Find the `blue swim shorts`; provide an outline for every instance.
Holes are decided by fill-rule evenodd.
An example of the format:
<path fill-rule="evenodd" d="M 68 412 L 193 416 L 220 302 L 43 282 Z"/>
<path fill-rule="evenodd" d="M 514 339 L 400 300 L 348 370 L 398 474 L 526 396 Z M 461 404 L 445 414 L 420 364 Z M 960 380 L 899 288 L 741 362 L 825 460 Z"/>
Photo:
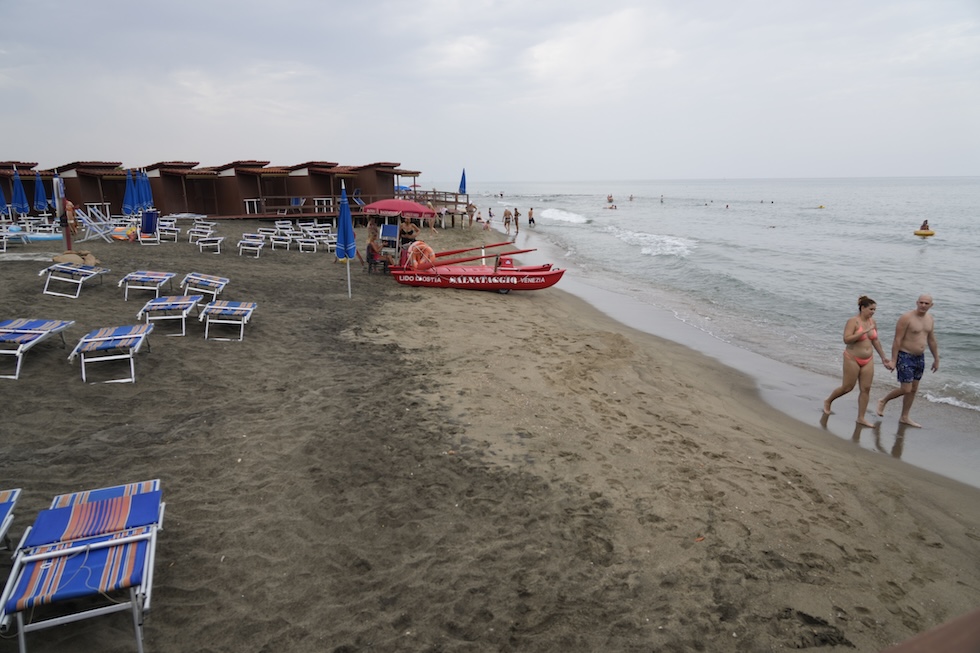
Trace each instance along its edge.
<path fill-rule="evenodd" d="M 920 380 L 923 375 L 925 367 L 925 358 L 924 354 L 914 355 L 904 351 L 899 351 L 896 366 L 898 381 L 902 384 L 909 383 Z"/>

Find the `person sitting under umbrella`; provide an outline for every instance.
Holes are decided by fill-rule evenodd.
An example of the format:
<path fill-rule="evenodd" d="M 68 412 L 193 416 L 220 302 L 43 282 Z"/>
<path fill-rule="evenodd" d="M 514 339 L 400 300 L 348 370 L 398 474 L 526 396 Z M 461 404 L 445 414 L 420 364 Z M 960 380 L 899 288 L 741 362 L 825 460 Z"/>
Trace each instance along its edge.
<path fill-rule="evenodd" d="M 370 266 L 380 262 L 384 262 L 384 268 L 387 272 L 388 267 L 394 265 L 394 258 L 389 254 L 383 253 L 381 244 L 378 239 L 378 235 L 376 231 L 369 231 L 366 249 L 366 257 L 368 265 Z"/>

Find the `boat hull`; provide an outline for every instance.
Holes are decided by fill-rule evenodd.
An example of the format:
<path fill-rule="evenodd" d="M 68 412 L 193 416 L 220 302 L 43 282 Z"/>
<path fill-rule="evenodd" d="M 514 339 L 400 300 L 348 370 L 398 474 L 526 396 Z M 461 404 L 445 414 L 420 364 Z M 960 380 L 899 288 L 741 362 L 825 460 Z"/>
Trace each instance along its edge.
<path fill-rule="evenodd" d="M 540 266 L 530 266 L 534 269 L 484 266 L 437 266 L 429 269 L 415 270 L 392 268 L 391 274 L 399 284 L 419 287 L 450 288 L 473 290 L 493 291 L 505 293 L 514 290 L 535 290 L 547 288 L 557 284 L 566 270 Z"/>

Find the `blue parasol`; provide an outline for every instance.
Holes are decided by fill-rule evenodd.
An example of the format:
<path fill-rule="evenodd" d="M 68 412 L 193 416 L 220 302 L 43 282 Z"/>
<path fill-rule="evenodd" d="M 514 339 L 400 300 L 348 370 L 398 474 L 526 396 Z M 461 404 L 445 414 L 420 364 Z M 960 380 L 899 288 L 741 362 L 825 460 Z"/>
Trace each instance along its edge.
<path fill-rule="evenodd" d="M 34 201 L 33 205 L 35 210 L 39 213 L 47 211 L 48 207 L 48 202 L 42 180 L 39 172 L 36 171 L 34 193 Z"/>
<path fill-rule="evenodd" d="M 349 299 L 351 296 L 350 267 L 350 261 L 357 255 L 351 212 L 345 187 L 342 180 L 342 184 L 338 216 L 338 232 L 335 252 L 338 259 L 346 260 L 347 266 L 348 289 Z"/>
<path fill-rule="evenodd" d="M 131 215 L 135 213 L 139 210 L 137 193 L 131 170 L 127 168 L 126 178 L 126 182 L 122 207 L 122 213 L 125 215 Z"/>
<path fill-rule="evenodd" d="M 465 195 L 467 193 L 466 186 L 466 176 L 465 169 L 464 167 L 462 174 L 459 186 L 458 193 Z"/>
<path fill-rule="evenodd" d="M 153 201 L 152 192 L 148 175 L 145 170 L 139 172 L 139 174 L 141 206 L 143 210 L 149 210 L 153 208 Z"/>
<path fill-rule="evenodd" d="M 19 214 L 26 215 L 30 212 L 30 207 L 22 181 L 15 167 L 14 169 L 12 183 L 12 193 L 11 204 L 14 211 Z"/>
<path fill-rule="evenodd" d="M 9 207 L 8 207 L 5 195 L 3 191 L 2 186 L 0 186 L 0 216 L 7 215 L 9 214 Z"/>

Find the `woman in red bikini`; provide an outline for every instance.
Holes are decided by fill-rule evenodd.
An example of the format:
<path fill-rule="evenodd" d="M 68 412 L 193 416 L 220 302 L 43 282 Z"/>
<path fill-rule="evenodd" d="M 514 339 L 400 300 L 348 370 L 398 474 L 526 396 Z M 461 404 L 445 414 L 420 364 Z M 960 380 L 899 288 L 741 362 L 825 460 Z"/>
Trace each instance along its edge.
<path fill-rule="evenodd" d="M 865 295 L 858 299 L 859 313 L 847 321 L 844 330 L 843 340 L 846 346 L 843 355 L 843 378 L 841 386 L 835 389 L 825 401 L 823 411 L 825 415 L 830 415 L 833 401 L 851 391 L 859 383 L 858 415 L 857 423 L 864 426 L 874 426 L 865 419 L 874 373 L 873 357 L 876 350 L 879 355 L 885 368 L 889 370 L 893 369 L 892 362 L 887 358 L 878 338 L 876 324 L 873 318 L 876 308 L 876 302 Z"/>

